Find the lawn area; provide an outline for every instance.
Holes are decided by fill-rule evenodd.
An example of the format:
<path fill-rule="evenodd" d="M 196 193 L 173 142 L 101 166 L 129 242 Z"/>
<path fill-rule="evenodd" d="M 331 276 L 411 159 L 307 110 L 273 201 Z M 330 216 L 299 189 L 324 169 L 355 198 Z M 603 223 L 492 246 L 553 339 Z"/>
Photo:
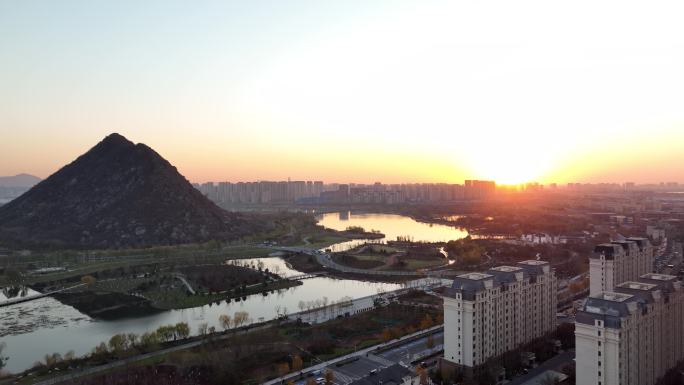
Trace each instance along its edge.
<path fill-rule="evenodd" d="M 333 244 L 343 242 L 351 240 L 342 236 L 326 234 L 321 235 L 313 235 L 308 238 L 309 244 L 303 242 L 298 246 L 303 246 L 318 249 L 328 247 Z"/>
<path fill-rule="evenodd" d="M 372 255 L 362 254 L 354 254 L 353 256 L 358 259 L 364 261 L 373 261 L 385 263 L 386 259 L 387 261 L 387 256 L 370 254 Z"/>
<path fill-rule="evenodd" d="M 372 269 L 380 267 L 385 264 L 385 257 L 378 256 L 375 259 L 374 256 L 360 256 L 349 254 L 343 253 L 333 255 L 333 260 L 338 263 L 342 265 L 360 269 Z"/>
<path fill-rule="evenodd" d="M 433 267 L 439 266 L 444 264 L 446 260 L 434 260 L 412 259 L 403 259 L 401 260 L 407 264 L 403 267 L 407 270 L 416 270 Z"/>
<path fill-rule="evenodd" d="M 198 294 L 194 295 L 188 294 L 185 288 L 179 286 L 173 289 L 155 290 L 144 293 L 145 297 L 149 298 L 156 309 L 180 309 L 191 308 L 206 305 L 210 303 L 235 300 L 260 293 L 266 293 L 299 285 L 300 283 L 296 281 L 282 280 L 283 281 L 269 282 L 267 286 L 260 284 L 247 288 L 243 291 L 239 290 L 225 293 Z"/>
<path fill-rule="evenodd" d="M 367 246 L 367 247 L 375 253 L 385 253 L 390 254 L 395 253 L 400 251 L 398 248 L 386 245 L 380 244 L 374 244 Z"/>
<path fill-rule="evenodd" d="M 101 255 L 98 251 L 97 256 L 91 255 L 76 262 L 65 262 L 62 266 L 67 267 L 67 271 L 41 275 L 26 275 L 23 282 L 30 285 L 34 284 L 61 281 L 77 281 L 84 275 L 92 275 L 97 272 L 122 268 L 131 268 L 137 266 L 153 264 L 167 265 L 176 264 L 204 264 L 219 263 L 229 259 L 237 259 L 261 257 L 266 257 L 274 251 L 261 246 L 251 245 L 230 245 L 217 249 L 210 249 L 198 246 L 194 247 L 184 246 L 161 248 L 156 248 L 157 254 L 142 254 L 151 250 L 149 249 L 130 250 L 128 255 L 107 256 Z M 2 284 L 4 276 L 0 276 L 0 282 Z M 121 253 L 117 250 L 116 254 Z"/>

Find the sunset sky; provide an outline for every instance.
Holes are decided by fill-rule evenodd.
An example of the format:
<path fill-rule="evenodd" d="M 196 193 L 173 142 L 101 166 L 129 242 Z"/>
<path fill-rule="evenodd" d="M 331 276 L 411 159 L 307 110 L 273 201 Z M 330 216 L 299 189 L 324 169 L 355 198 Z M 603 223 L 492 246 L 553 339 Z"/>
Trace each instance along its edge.
<path fill-rule="evenodd" d="M 109 133 L 116 132 L 155 148 L 192 181 L 300 179 L 353 182 L 460 182 L 467 178 L 494 179 L 501 183 L 539 182 L 649 182 L 684 181 L 684 11 L 683 2 L 581 1 L 348 1 L 168 1 L 59 1 L 7 0 L 0 2 L 0 176 L 27 172 L 44 178 L 91 147 Z"/>

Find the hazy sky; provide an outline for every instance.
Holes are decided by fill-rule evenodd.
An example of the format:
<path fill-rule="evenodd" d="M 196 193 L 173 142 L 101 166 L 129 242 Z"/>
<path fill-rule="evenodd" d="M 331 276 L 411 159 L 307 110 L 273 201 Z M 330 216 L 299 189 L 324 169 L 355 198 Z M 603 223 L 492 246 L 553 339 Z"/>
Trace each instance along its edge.
<path fill-rule="evenodd" d="M 684 7 L 682 2 L 580 1 L 320 1 L 160 1 L 65 1 L 0 0 L 0 176 L 26 172 L 46 177 L 113 131 L 155 148 L 191 180 L 322 179 L 328 181 L 372 182 L 429 181 L 461 182 L 465 178 L 493 178 L 500 182 L 541 181 L 684 181 Z"/>

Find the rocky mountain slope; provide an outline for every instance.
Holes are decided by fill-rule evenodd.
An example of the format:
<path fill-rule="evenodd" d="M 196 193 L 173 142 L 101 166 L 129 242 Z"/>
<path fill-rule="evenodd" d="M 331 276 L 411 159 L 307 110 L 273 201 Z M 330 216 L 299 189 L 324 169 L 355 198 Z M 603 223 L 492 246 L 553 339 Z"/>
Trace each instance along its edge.
<path fill-rule="evenodd" d="M 199 242 L 215 239 L 230 239 L 259 230 L 261 226 L 259 222 L 243 214 L 225 212 L 199 192 L 168 162 L 145 144 L 134 144 L 119 134 L 112 134 L 87 152 L 19 197 L 0 208 L 0 243 L 12 246 L 35 246 L 95 248 L 132 247 Z"/>

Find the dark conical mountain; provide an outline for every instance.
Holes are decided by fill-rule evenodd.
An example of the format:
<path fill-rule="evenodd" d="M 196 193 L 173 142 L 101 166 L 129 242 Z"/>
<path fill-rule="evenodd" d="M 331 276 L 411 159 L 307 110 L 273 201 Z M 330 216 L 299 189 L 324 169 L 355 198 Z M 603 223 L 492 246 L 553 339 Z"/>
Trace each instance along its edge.
<path fill-rule="evenodd" d="M 144 144 L 135 144 L 118 134 L 111 134 L 90 150 L 16 199 L 0 208 L 0 242 L 8 244 L 98 248 L 144 246 L 198 242 L 214 239 L 227 239 L 237 237 L 253 229 L 254 222 L 243 215 L 225 212 L 196 190 L 170 163 Z"/>

